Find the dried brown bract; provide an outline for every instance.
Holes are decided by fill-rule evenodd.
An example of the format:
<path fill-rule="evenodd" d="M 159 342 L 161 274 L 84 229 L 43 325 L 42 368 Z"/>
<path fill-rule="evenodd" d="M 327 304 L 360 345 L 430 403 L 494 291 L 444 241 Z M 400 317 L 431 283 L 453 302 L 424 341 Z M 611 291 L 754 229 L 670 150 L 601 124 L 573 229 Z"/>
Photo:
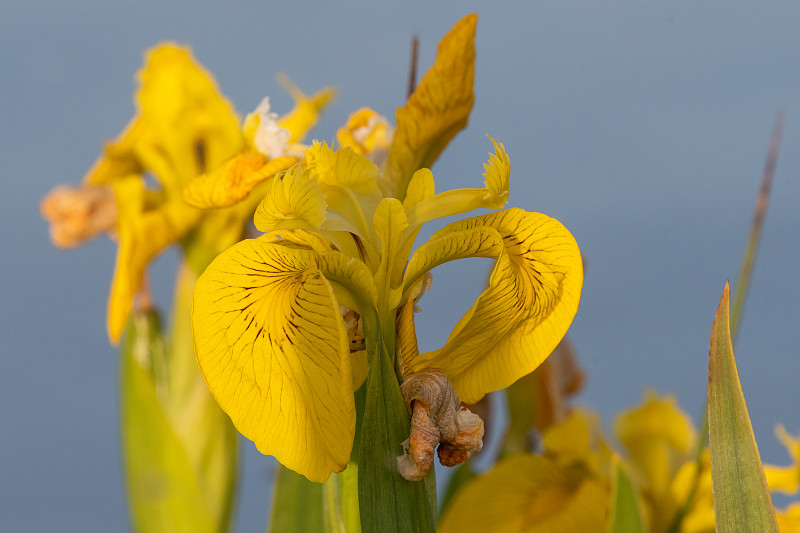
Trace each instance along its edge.
<path fill-rule="evenodd" d="M 40 205 L 40 211 L 42 215 L 50 224 L 51 239 L 56 247 L 67 248 L 79 245 L 103 232 L 113 231 L 116 227 L 117 215 L 117 207 L 113 191 L 110 187 L 102 186 L 85 186 L 74 188 L 60 186 L 51 191 L 42 201 Z"/>
<path fill-rule="evenodd" d="M 463 462 L 473 453 L 481 450 L 484 430 L 482 420 L 475 414 L 460 406 L 457 394 L 448 380 L 444 372 L 438 369 L 427 369 L 407 377 L 401 388 L 411 420 L 411 429 L 409 439 L 403 443 L 407 453 L 397 458 L 398 470 L 404 478 L 414 481 L 423 479 L 428 473 L 432 464 L 434 451 L 438 445 L 439 461 L 446 466 L 454 466 Z"/>

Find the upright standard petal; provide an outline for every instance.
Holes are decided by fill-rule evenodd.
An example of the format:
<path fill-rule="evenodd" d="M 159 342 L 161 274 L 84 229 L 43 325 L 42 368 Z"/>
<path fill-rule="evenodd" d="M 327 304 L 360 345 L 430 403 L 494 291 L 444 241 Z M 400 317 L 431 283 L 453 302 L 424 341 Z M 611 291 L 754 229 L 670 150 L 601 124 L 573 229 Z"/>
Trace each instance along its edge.
<path fill-rule="evenodd" d="M 461 19 L 440 42 L 434 64 L 425 75 L 405 106 L 396 111 L 396 129 L 381 186 L 385 196 L 393 196 L 403 201 L 409 181 L 417 169 L 430 167 L 454 136 L 465 127 L 474 101 L 473 90 L 475 49 L 474 42 L 477 15 L 471 14 Z"/>
<path fill-rule="evenodd" d="M 344 470 L 349 460 L 355 429 L 355 410 L 352 385 L 348 336 L 332 286 L 320 270 L 319 257 L 315 252 L 247 239 L 229 249 L 214 260 L 196 284 L 192 319 L 198 364 L 212 393 L 242 434 L 251 439 L 262 453 L 274 455 L 281 463 L 315 481 L 325 481 L 330 473 Z"/>
<path fill-rule="evenodd" d="M 422 354 L 404 365 L 414 371 L 424 368 L 442 368 L 447 374 L 464 403 L 474 403 L 487 393 L 507 386 L 535 369 L 552 351 L 566 332 L 577 311 L 583 279 L 582 262 L 578 247 L 569 231 L 556 220 L 541 214 L 510 209 L 504 211 L 463 220 L 449 225 L 433 235 L 429 241 L 418 248 L 410 260 L 405 278 L 406 291 L 424 273 L 437 265 L 451 260 L 470 256 L 496 258 L 496 263 L 489 280 L 489 286 L 456 325 L 444 346 L 438 350 Z"/>

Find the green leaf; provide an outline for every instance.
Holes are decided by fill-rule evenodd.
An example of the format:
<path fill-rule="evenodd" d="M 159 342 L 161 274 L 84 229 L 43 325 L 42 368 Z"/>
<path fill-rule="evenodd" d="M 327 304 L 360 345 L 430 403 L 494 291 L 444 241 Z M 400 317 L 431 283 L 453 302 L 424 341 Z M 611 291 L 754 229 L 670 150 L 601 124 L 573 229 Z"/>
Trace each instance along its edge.
<path fill-rule="evenodd" d="M 322 496 L 322 484 L 313 482 L 278 463 L 274 483 L 270 526 L 268 532 L 273 533 L 302 533 L 320 531 L 324 531 Z"/>
<path fill-rule="evenodd" d="M 717 532 L 721 533 L 747 531 L 768 532 L 778 532 L 775 515 L 739 379 L 731 342 L 729 322 L 730 285 L 726 283 L 712 328 L 709 355 L 708 413 L 712 484 Z"/>
<path fill-rule="evenodd" d="M 613 496 L 608 533 L 639 533 L 645 530 L 637 494 L 625 469 L 617 457 L 615 455 L 615 472 Z"/>
<path fill-rule="evenodd" d="M 324 531 L 328 533 L 361 533 L 357 486 L 358 480 L 358 464 L 351 462 L 343 472 L 334 474 L 323 484 Z"/>
<path fill-rule="evenodd" d="M 360 441 L 358 482 L 359 504 L 362 531 L 388 533 L 435 532 L 436 515 L 434 470 L 422 481 L 414 482 L 404 479 L 397 471 L 396 458 L 402 454 L 402 442 L 408 438 L 410 431 L 409 417 L 387 350 L 381 337 L 376 318 L 364 315 L 365 322 L 372 318 L 372 324 L 365 324 L 371 363 L 366 386 L 366 407 Z"/>
<path fill-rule="evenodd" d="M 229 528 L 236 482 L 238 436 L 229 419 L 219 408 L 204 383 L 195 361 L 189 320 L 192 289 L 196 276 L 183 264 L 179 270 L 172 319 L 173 328 L 168 342 L 162 333 L 159 316 L 154 310 L 136 312 L 132 314 L 120 354 L 122 448 L 130 507 L 136 531 L 143 533 L 151 531 L 202 532 L 225 533 Z"/>
<path fill-rule="evenodd" d="M 174 431 L 162 407 L 154 378 L 163 370 L 163 347 L 158 316 L 152 312 L 138 313 L 132 316 L 121 353 L 122 423 L 122 441 L 129 503 L 136 531 L 140 533 L 153 532 L 215 532 L 217 521 L 201 489 L 201 485 L 184 446 Z"/>

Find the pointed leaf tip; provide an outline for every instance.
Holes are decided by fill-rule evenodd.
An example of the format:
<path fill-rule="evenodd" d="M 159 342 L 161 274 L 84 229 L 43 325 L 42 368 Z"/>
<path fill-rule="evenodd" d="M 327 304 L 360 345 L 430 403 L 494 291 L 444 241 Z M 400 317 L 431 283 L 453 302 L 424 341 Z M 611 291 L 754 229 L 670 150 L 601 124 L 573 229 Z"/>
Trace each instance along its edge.
<path fill-rule="evenodd" d="M 739 379 L 731 342 L 729 319 L 730 287 L 726 283 L 712 328 L 709 355 L 708 411 L 712 483 L 717 531 L 721 533 L 739 531 L 745 523 L 751 531 L 778 532 L 775 515 Z"/>

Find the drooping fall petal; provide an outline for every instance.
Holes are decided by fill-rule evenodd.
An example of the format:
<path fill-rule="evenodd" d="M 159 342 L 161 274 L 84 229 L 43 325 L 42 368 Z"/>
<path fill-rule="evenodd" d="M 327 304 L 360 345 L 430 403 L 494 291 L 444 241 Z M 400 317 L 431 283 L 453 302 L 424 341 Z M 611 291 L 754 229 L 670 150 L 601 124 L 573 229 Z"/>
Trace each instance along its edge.
<path fill-rule="evenodd" d="M 409 181 L 417 169 L 430 167 L 454 136 L 465 127 L 473 104 L 474 52 L 474 41 L 477 15 L 471 14 L 461 19 L 440 42 L 434 64 L 422 79 L 405 106 L 396 111 L 396 128 L 381 186 L 385 196 L 395 197 L 403 201 Z"/>
<path fill-rule="evenodd" d="M 239 243 L 216 258 L 200 278 L 195 288 L 193 326 L 198 364 L 212 393 L 242 434 L 251 439 L 262 453 L 274 455 L 281 463 L 315 481 L 325 481 L 330 473 L 344 470 L 349 459 L 355 430 L 355 417 L 348 336 L 332 286 L 320 270 L 319 257 L 315 252 L 247 239 Z"/>
<path fill-rule="evenodd" d="M 404 365 L 414 371 L 424 368 L 442 368 L 447 374 L 464 403 L 474 403 L 488 392 L 505 387 L 534 370 L 552 351 L 566 332 L 577 310 L 583 280 L 582 261 L 578 247 L 570 233 L 556 220 L 541 214 L 511 209 L 464 220 L 449 225 L 434 234 L 428 242 L 419 247 L 410 260 L 405 278 L 406 290 L 425 272 L 444 262 L 465 257 L 489 257 L 497 260 L 489 281 L 489 286 L 456 325 L 442 349 L 422 354 Z"/>

